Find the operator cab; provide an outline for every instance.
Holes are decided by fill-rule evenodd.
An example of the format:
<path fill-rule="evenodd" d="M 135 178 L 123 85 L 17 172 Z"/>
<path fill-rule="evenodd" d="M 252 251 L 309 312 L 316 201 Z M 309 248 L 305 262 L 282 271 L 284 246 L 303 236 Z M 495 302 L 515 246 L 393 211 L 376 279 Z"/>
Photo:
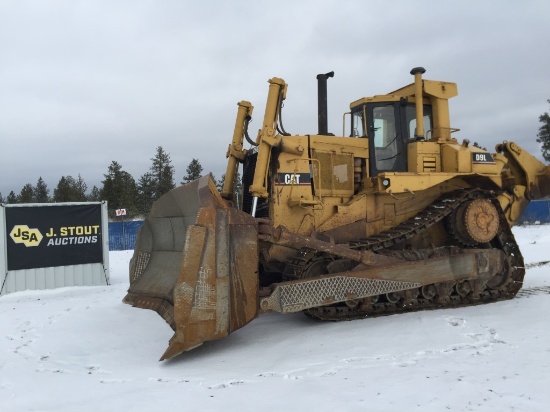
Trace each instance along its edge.
<path fill-rule="evenodd" d="M 407 172 L 407 144 L 418 139 L 416 135 L 416 111 L 414 103 L 408 103 L 404 97 L 400 101 L 367 103 L 354 107 L 351 113 L 351 123 L 352 137 L 369 138 L 370 176 L 375 176 L 382 172 Z M 424 130 L 428 132 L 433 129 L 432 111 L 430 105 L 423 105 Z M 431 136 L 423 136 L 429 139 Z"/>

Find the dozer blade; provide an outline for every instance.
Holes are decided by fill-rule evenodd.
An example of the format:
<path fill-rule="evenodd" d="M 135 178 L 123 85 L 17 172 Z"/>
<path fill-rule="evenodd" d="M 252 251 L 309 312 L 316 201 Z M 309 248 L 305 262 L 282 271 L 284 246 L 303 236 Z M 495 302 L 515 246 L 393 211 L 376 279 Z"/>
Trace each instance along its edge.
<path fill-rule="evenodd" d="M 250 215 L 228 206 L 220 196 L 211 178 L 207 176 L 174 189 L 155 202 L 138 235 L 133 256 L 130 262 L 130 287 L 123 301 L 136 307 L 154 310 L 166 320 L 175 332 L 161 360 L 167 359 L 198 346 L 204 342 L 222 338 L 253 320 L 258 315 L 258 244 L 257 223 Z"/>

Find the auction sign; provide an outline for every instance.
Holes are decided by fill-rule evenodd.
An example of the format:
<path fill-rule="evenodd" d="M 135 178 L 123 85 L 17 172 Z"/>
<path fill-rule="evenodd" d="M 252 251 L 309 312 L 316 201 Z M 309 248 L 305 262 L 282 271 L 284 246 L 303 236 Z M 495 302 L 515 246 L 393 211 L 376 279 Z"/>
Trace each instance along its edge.
<path fill-rule="evenodd" d="M 15 270 L 75 265 L 103 262 L 102 237 L 102 221 L 101 204 L 92 203 L 88 204 L 11 207 L 6 209 L 7 270 Z"/>

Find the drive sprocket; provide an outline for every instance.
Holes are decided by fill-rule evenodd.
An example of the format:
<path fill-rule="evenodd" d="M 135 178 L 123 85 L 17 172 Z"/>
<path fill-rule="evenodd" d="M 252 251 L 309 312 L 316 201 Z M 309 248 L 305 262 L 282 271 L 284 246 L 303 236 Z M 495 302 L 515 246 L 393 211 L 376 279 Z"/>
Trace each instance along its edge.
<path fill-rule="evenodd" d="M 499 230 L 499 213 L 495 205 L 488 198 L 478 198 L 462 203 L 451 216 L 451 225 L 455 236 L 462 244 L 471 246 L 488 243 L 494 239 Z"/>

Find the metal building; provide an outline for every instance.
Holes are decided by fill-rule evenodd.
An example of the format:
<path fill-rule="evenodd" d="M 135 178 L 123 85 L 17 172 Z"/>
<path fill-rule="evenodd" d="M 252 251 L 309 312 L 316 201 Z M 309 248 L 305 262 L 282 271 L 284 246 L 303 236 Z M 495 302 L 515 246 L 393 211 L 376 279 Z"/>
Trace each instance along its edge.
<path fill-rule="evenodd" d="M 83 202 L 78 203 L 28 204 L 0 204 L 0 295 L 30 289 L 49 289 L 70 286 L 89 286 L 109 284 L 109 247 L 107 202 Z"/>

